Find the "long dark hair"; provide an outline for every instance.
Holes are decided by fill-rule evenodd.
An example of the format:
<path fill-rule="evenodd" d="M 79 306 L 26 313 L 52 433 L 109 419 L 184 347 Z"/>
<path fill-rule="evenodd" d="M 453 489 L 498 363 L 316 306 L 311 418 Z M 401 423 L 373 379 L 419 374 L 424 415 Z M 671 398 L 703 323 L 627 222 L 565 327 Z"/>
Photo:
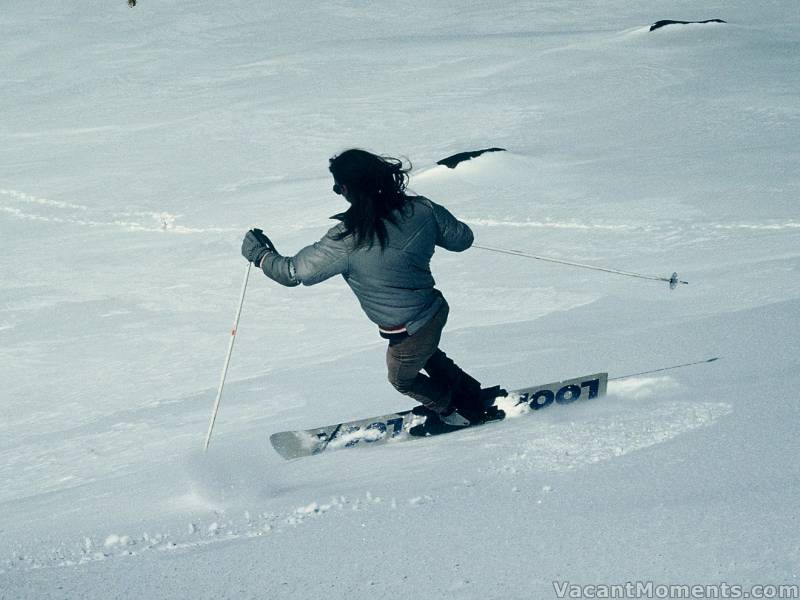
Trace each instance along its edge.
<path fill-rule="evenodd" d="M 411 166 L 404 168 L 401 159 L 376 155 L 361 149 L 349 149 L 330 159 L 329 169 L 335 180 L 337 193 L 344 193 L 351 206 L 347 211 L 334 217 L 343 221 L 345 227 L 339 239 L 353 235 L 357 247 L 365 245 L 371 248 L 377 238 L 381 249 L 385 248 L 388 241 L 386 221 L 396 225 L 397 219 L 393 212 L 404 207 L 407 201 L 405 191 Z"/>

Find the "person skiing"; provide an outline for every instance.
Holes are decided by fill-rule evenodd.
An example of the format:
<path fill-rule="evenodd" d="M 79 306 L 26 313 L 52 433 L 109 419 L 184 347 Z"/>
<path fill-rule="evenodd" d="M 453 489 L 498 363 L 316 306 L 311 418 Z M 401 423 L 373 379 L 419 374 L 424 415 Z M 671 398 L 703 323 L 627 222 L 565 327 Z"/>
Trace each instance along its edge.
<path fill-rule="evenodd" d="M 425 426 L 463 427 L 498 416 L 485 408 L 485 401 L 501 394 L 498 387 L 482 391 L 480 383 L 455 364 L 438 346 L 450 308 L 441 292 L 436 289 L 429 263 L 436 245 L 453 252 L 463 252 L 473 244 L 473 234 L 469 226 L 458 220 L 444 207 L 424 197 L 406 194 L 408 171 L 399 159 L 377 155 L 360 149 L 349 149 L 330 159 L 329 169 L 334 179 L 333 191 L 351 204 L 345 212 L 331 218 L 341 221 L 329 230 L 323 238 L 290 257 L 282 256 L 261 229 L 247 231 L 242 244 L 242 254 L 272 280 L 284 286 L 313 285 L 340 274 L 355 294 L 367 317 L 377 325 L 381 336 L 389 340 L 386 357 L 389 382 L 400 392 L 422 404 L 413 411 L 426 417 Z"/>

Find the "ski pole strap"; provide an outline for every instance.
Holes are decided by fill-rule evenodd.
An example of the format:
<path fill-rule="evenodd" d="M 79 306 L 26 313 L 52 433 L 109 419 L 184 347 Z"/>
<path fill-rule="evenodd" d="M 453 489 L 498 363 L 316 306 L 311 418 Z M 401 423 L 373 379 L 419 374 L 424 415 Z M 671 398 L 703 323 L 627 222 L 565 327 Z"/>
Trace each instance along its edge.
<path fill-rule="evenodd" d="M 643 279 L 667 282 L 670 284 L 670 289 L 674 289 L 679 284 L 688 284 L 688 281 L 680 280 L 676 272 L 669 278 L 649 275 L 609 268 L 585 264 L 577 262 L 536 255 L 516 250 L 505 249 L 473 244 L 472 247 L 488 251 L 500 253 L 560 264 L 632 277 Z"/>

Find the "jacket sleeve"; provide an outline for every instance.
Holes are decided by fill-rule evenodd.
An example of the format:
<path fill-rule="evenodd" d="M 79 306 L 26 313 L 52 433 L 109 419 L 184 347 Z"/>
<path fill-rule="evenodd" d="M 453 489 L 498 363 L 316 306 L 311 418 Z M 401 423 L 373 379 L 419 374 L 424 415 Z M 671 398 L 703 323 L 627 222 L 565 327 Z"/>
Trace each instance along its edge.
<path fill-rule="evenodd" d="M 338 274 L 346 274 L 348 263 L 348 252 L 347 241 L 334 239 L 341 231 L 341 225 L 336 225 L 321 240 L 302 249 L 294 257 L 285 257 L 275 252 L 269 254 L 263 259 L 261 267 L 266 276 L 285 286 L 292 287 L 301 284 L 309 286 L 318 283 Z"/>
<path fill-rule="evenodd" d="M 473 233 L 469 226 L 455 218 L 446 208 L 431 201 L 433 212 L 438 228 L 438 232 L 436 244 L 450 251 L 460 252 L 465 250 L 472 245 L 474 238 Z"/>

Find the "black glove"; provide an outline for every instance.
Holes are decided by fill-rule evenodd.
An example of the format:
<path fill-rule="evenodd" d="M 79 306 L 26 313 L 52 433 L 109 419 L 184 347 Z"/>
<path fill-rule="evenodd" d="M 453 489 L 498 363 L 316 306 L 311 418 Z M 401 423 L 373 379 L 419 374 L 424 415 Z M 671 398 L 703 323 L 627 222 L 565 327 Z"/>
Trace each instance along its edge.
<path fill-rule="evenodd" d="M 274 246 L 266 235 L 259 229 L 253 229 L 248 231 L 243 240 L 241 250 L 243 256 L 249 261 L 258 267 L 261 261 L 266 254 L 274 251 Z"/>

